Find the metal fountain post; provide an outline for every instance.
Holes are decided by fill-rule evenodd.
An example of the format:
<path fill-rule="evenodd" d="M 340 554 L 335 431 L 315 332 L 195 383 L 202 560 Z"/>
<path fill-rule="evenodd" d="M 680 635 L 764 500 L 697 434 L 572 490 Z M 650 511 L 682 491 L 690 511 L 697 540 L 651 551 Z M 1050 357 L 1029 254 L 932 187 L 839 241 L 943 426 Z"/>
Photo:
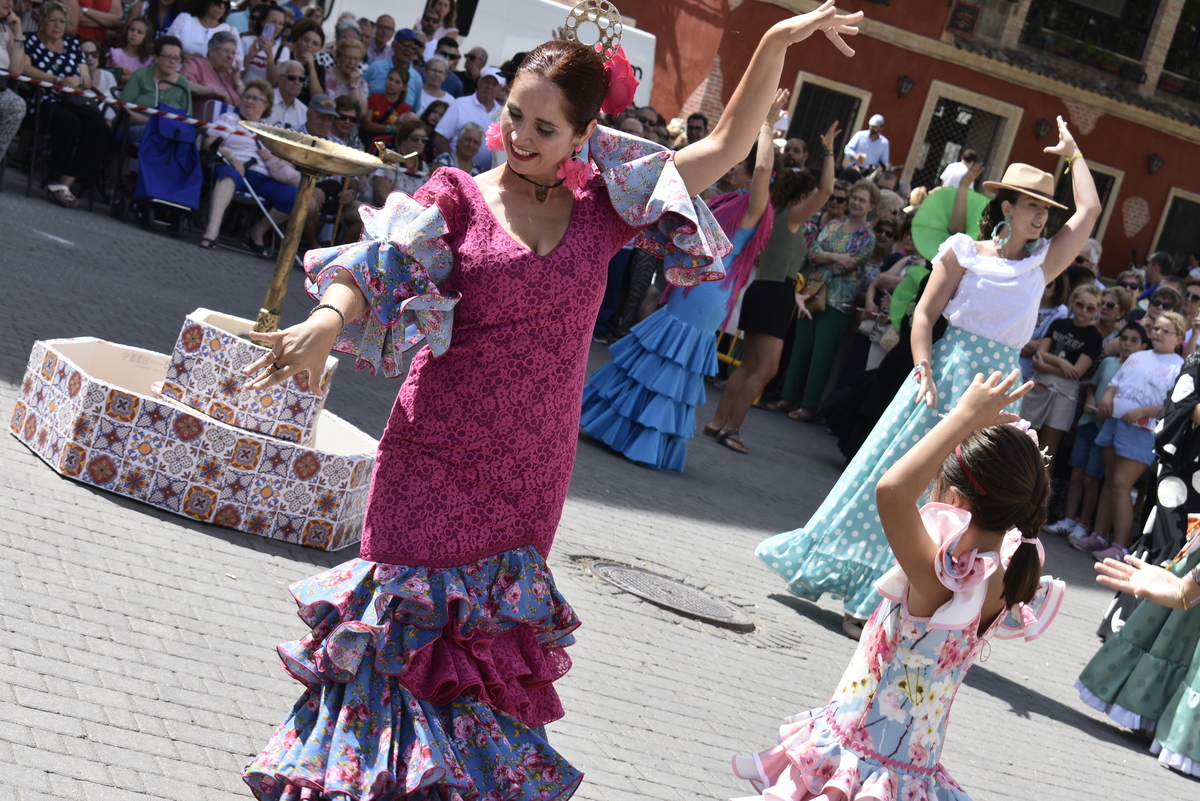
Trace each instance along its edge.
<path fill-rule="evenodd" d="M 256 135 L 265 147 L 275 155 L 293 164 L 302 175 L 273 274 L 263 305 L 258 312 L 254 332 L 272 332 L 278 329 L 281 307 L 286 294 L 293 263 L 308 214 L 309 204 L 318 178 L 325 175 L 352 177 L 366 174 L 387 166 L 385 162 L 370 154 L 306 134 L 253 122 L 242 121 L 241 125 Z"/>

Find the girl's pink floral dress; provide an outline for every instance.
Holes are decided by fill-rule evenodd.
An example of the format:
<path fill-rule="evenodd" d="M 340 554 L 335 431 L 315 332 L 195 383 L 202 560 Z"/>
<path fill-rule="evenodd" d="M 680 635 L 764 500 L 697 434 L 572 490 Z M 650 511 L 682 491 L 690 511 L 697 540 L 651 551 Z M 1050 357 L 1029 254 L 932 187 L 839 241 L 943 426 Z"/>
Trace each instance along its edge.
<path fill-rule="evenodd" d="M 764 799 L 798 801 L 818 797 L 832 801 L 969 801 L 969 797 L 939 763 L 951 706 L 966 673 L 992 638 L 1036 640 L 1055 617 L 1063 597 L 1064 583 L 1044 575 L 1035 601 L 1013 607 L 979 632 L 988 579 L 1001 563 L 1001 554 L 970 551 L 955 558 L 953 554 L 971 519 L 970 512 L 940 503 L 929 503 L 920 511 L 928 531 L 940 545 L 935 570 L 942 584 L 955 594 L 928 619 L 909 615 L 906 605 L 908 579 L 897 565 L 875 584 L 884 599 L 866 625 L 859 646 L 828 706 L 786 718 L 780 730 L 780 745 L 761 753 L 733 758 L 734 774 L 751 782 Z M 1007 559 L 1020 536 L 1011 531 L 1003 550 Z"/>
<path fill-rule="evenodd" d="M 369 301 L 369 310 L 349 325 L 334 350 L 356 354 L 360 367 L 399 375 L 403 350 L 420 345 L 381 439 L 365 515 L 361 557 L 290 587 L 311 634 L 278 648 L 285 669 L 308 688 L 263 751 L 243 772 L 247 784 L 262 801 L 405 799 L 540 801 L 571 796 L 582 776 L 549 746 L 541 727 L 564 714 L 553 685 L 571 666 L 566 652 L 579 621 L 556 587 L 546 561 L 569 485 L 591 332 L 605 286 L 608 260 L 630 239 L 665 259 L 669 281 L 685 285 L 723 277 L 717 261 L 730 247 L 704 203 L 690 198 L 668 150 L 600 128 L 589 144 L 601 172 L 575 193 L 573 214 L 563 241 L 546 257 L 527 251 L 502 229 L 470 175 L 455 169 L 441 168 L 414 197 L 393 192 L 383 209 L 364 209 L 364 241 L 307 253 L 308 292 L 316 299 L 343 269 L 352 276 Z"/>

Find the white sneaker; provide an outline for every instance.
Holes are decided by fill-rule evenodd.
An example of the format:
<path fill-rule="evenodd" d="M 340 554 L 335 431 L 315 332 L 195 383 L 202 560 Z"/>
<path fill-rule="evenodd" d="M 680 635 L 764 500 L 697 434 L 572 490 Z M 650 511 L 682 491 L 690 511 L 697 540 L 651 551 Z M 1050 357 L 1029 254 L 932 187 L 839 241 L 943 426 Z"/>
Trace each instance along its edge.
<path fill-rule="evenodd" d="M 1049 533 L 1061 536 L 1066 536 L 1077 528 L 1078 524 L 1074 519 L 1064 518 L 1055 523 L 1043 526 L 1043 530 Z"/>
<path fill-rule="evenodd" d="M 1074 528 L 1068 536 L 1070 538 L 1081 539 L 1087 536 L 1090 532 L 1089 528 L 1081 524 L 1077 523 Z"/>

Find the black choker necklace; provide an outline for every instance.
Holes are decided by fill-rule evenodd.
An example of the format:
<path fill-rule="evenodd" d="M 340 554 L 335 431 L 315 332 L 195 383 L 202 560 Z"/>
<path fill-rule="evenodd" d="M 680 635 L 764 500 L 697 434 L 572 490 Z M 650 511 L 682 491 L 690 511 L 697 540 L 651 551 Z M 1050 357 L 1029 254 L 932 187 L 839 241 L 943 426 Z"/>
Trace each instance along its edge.
<path fill-rule="evenodd" d="M 561 179 L 557 183 L 550 185 L 543 185 L 530 179 L 509 166 L 509 171 L 516 175 L 520 178 L 532 184 L 537 187 L 535 195 L 538 202 L 546 202 L 549 190 L 559 187 L 564 183 L 565 179 Z"/>

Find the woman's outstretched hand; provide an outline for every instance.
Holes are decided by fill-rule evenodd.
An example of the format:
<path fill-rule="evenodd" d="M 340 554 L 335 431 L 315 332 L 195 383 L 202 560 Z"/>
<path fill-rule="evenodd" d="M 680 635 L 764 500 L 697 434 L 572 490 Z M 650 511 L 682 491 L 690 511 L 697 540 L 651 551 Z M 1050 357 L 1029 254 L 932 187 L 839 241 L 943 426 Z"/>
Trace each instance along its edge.
<path fill-rule="evenodd" d="M 1059 136 L 1059 142 L 1055 145 L 1044 148 L 1044 153 L 1056 155 L 1067 158 L 1079 153 L 1079 149 L 1062 116 L 1056 117 Z"/>
<path fill-rule="evenodd" d="M 1180 579 L 1170 572 L 1158 566 L 1147 564 L 1133 555 L 1126 555 L 1123 562 L 1108 558 L 1093 565 L 1099 574 L 1096 578 L 1097 582 L 1112 589 L 1146 599 L 1169 608 L 1179 608 L 1179 597 Z"/>
<path fill-rule="evenodd" d="M 1002 411 L 1005 407 L 1024 396 L 1035 385 L 1031 380 L 1017 387 L 1021 375 L 1019 369 L 1015 369 L 1006 376 L 995 370 L 985 379 L 981 373 L 977 374 L 955 408 L 955 411 L 966 416 L 974 428 L 980 428 L 1012 422 L 1020 419 L 1019 415 Z"/>
<path fill-rule="evenodd" d="M 839 125 L 839 121 L 835 120 L 826 131 L 826 133 L 820 136 L 820 141 L 824 149 L 828 151 L 833 151 L 836 140 L 841 131 Z"/>
<path fill-rule="evenodd" d="M 242 370 L 245 376 L 255 376 L 245 385 L 249 389 L 256 390 L 265 389 L 280 383 L 301 372 L 308 371 L 310 383 L 316 384 L 323 372 L 326 360 L 336 342 L 341 329 L 340 320 L 332 313 L 316 315 L 301 323 L 281 331 L 265 333 L 253 333 L 253 339 L 271 344 L 272 349 Z"/>
<path fill-rule="evenodd" d="M 826 0 L 822 5 L 812 12 L 787 19 L 775 25 L 772 30 L 778 30 L 784 34 L 789 45 L 802 41 L 817 31 L 821 31 L 844 55 L 852 56 L 856 53 L 841 37 L 857 35 L 858 29 L 853 25 L 864 17 L 861 11 L 846 15 L 837 15 L 834 0 Z"/>
<path fill-rule="evenodd" d="M 782 119 L 786 112 L 787 105 L 790 98 L 790 92 L 786 89 L 781 88 L 776 91 L 775 97 L 769 110 L 764 124 L 774 126 Z"/>

